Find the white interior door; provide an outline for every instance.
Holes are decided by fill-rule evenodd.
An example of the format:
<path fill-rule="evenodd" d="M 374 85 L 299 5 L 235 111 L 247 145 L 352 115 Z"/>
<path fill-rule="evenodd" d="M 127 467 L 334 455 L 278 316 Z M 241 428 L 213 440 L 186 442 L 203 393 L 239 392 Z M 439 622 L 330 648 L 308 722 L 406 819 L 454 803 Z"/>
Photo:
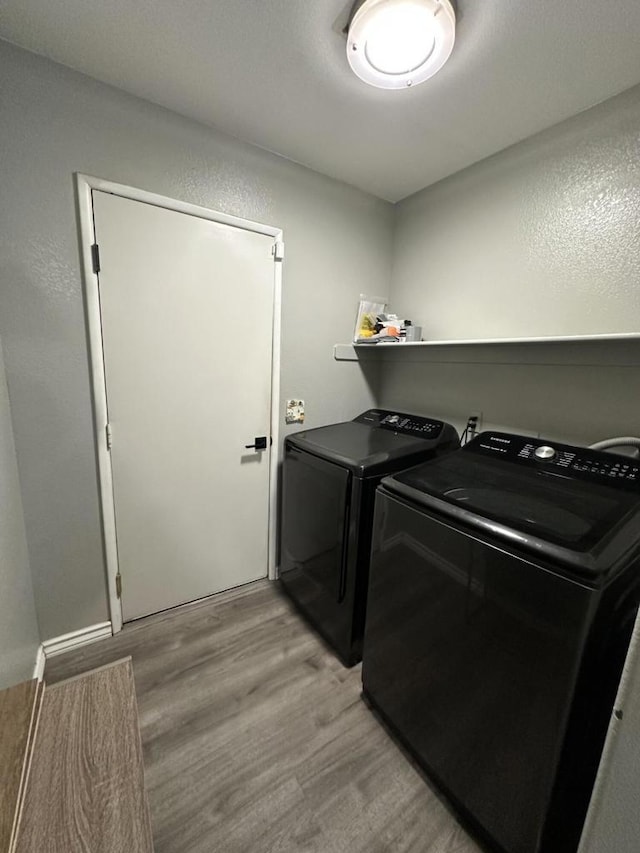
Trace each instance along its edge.
<path fill-rule="evenodd" d="M 272 237 L 149 204 L 93 190 L 94 229 L 100 257 L 99 286 L 118 559 L 125 621 L 267 576 L 274 261 Z M 257 436 L 267 436 L 266 450 L 244 449 Z"/>

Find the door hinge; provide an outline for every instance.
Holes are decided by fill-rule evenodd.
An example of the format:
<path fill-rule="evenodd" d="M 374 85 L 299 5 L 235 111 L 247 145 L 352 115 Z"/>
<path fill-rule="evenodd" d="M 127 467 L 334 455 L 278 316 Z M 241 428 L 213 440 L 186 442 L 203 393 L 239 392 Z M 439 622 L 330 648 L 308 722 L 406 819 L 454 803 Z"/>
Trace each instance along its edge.
<path fill-rule="evenodd" d="M 117 598 L 121 600 L 122 594 L 122 580 L 121 575 L 118 571 L 115 580 Z"/>
<path fill-rule="evenodd" d="M 111 426 L 108 422 L 105 427 L 106 444 L 107 450 L 111 450 L 112 446 L 112 431 Z"/>
<path fill-rule="evenodd" d="M 282 261 L 284 258 L 284 243 L 280 241 L 275 241 L 272 248 L 272 253 L 275 261 Z"/>
<path fill-rule="evenodd" d="M 91 252 L 93 272 L 96 273 L 100 272 L 100 260 L 99 247 L 97 243 L 96 243 L 91 246 Z"/>

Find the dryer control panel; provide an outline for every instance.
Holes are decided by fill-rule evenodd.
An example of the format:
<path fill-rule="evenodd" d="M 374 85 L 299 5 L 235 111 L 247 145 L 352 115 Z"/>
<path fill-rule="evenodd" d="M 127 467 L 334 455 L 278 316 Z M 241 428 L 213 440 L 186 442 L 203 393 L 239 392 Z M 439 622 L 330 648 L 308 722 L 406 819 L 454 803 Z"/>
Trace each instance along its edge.
<path fill-rule="evenodd" d="M 379 409 L 371 409 L 354 418 L 354 422 L 389 430 L 398 433 L 421 437 L 432 440 L 439 437 L 444 428 L 444 422 L 420 416 Z"/>
<path fill-rule="evenodd" d="M 605 485 L 637 488 L 640 492 L 640 462 L 633 458 L 588 448 L 549 442 L 519 435 L 494 432 L 483 432 L 462 449 L 465 451 L 500 457 L 509 462 L 534 467 L 571 478 L 598 481 Z"/>

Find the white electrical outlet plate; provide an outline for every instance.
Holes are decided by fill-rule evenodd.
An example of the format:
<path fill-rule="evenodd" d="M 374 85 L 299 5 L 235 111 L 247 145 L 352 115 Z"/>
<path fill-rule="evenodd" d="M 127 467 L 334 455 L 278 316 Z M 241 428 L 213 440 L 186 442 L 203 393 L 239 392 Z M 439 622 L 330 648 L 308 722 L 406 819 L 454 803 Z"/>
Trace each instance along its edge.
<path fill-rule="evenodd" d="M 286 400 L 286 413 L 285 420 L 287 424 L 303 423 L 305 418 L 304 405 L 304 400 Z"/>
<path fill-rule="evenodd" d="M 475 426 L 475 434 L 482 432 L 482 411 L 472 411 L 469 416 L 469 419 L 473 418 L 477 418 Z"/>

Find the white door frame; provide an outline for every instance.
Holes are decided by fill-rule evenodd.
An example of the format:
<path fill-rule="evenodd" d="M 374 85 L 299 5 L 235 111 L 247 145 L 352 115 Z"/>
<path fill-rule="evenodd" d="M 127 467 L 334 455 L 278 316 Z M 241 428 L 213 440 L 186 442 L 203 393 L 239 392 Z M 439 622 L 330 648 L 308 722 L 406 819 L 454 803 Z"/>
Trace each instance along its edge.
<path fill-rule="evenodd" d="M 107 404 L 98 275 L 94 270 L 92 246 L 96 243 L 92 199 L 92 191 L 96 190 L 245 230 L 274 237 L 274 290 L 271 389 L 271 410 L 270 414 L 272 445 L 270 451 L 268 527 L 268 578 L 276 579 L 277 474 L 278 470 L 279 426 L 282 258 L 284 252 L 283 233 L 280 229 L 146 191 L 76 172 L 76 182 L 81 244 L 81 255 L 88 334 L 95 436 L 97 453 L 102 525 L 105 555 L 110 616 L 113 634 L 122 629 L 122 610 L 116 587 L 118 563 L 111 457 L 106 442 Z"/>

